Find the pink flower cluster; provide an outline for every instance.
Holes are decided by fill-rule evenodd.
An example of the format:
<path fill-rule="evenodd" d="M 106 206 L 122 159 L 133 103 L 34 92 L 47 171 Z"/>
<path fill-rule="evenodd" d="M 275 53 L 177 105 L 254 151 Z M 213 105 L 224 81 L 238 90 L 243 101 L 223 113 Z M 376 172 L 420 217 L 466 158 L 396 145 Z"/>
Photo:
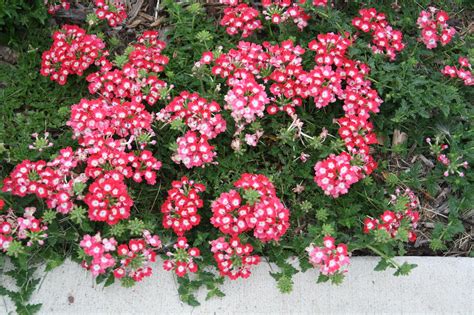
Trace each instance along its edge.
<path fill-rule="evenodd" d="M 171 158 L 177 163 L 183 163 L 187 168 L 200 167 L 204 167 L 205 165 L 213 162 L 214 158 L 217 154 L 214 150 L 215 147 L 209 144 L 207 135 L 200 135 L 193 131 L 189 131 L 183 136 L 178 138 L 177 141 L 178 146 L 176 154 Z"/>
<path fill-rule="evenodd" d="M 6 214 L 0 215 L 0 252 L 7 252 L 12 241 L 26 242 L 25 245 L 29 247 L 35 245 L 33 244 L 43 245 L 44 241 L 47 237 L 47 232 L 48 228 L 46 224 L 34 216 L 36 208 L 32 207 L 24 208 L 24 212 L 23 216 L 19 217 L 15 215 L 12 209 L 9 209 Z M 4 201 L 0 199 L 0 211 L 3 207 Z"/>
<path fill-rule="evenodd" d="M 52 15 L 56 13 L 59 9 L 69 10 L 70 6 L 69 0 L 44 0 L 44 3 L 47 8 L 48 13 Z"/>
<path fill-rule="evenodd" d="M 233 280 L 240 278 L 248 278 L 251 273 L 250 269 L 252 265 L 258 265 L 260 261 L 260 257 L 255 255 L 251 255 L 253 251 L 253 247 L 249 244 L 242 244 L 239 238 L 234 236 L 227 242 L 224 237 L 219 237 L 218 239 L 211 241 L 211 250 L 214 254 L 214 257 L 217 263 L 221 276 L 226 276 Z"/>
<path fill-rule="evenodd" d="M 95 13 L 98 18 L 102 20 L 107 20 L 109 27 L 115 27 L 123 23 L 123 21 L 127 18 L 127 14 L 125 5 L 123 0 L 94 0 L 95 7 Z"/>
<path fill-rule="evenodd" d="M 432 154 L 436 156 L 437 161 L 447 168 L 446 169 L 443 174 L 446 178 L 452 174 L 457 174 L 460 178 L 465 176 L 464 170 L 468 169 L 469 165 L 467 161 L 462 162 L 462 156 L 453 155 L 451 160 L 448 156 L 448 153 L 444 152 L 449 148 L 449 145 L 445 143 L 440 143 L 440 139 L 438 136 L 433 144 L 431 138 L 426 138 L 426 142 L 429 144 L 430 148 Z"/>
<path fill-rule="evenodd" d="M 322 161 L 317 162 L 314 168 L 315 172 L 314 180 L 323 190 L 325 194 L 336 198 L 343 194 L 346 194 L 351 185 L 357 182 L 366 176 L 371 174 L 376 167 L 376 163 L 369 154 L 364 157 L 368 160 L 360 160 L 360 157 L 356 156 L 354 157 L 347 152 L 343 152 L 338 155 L 332 154 L 329 157 Z"/>
<path fill-rule="evenodd" d="M 372 45 L 369 45 L 375 54 L 385 54 L 393 61 L 396 57 L 396 53 L 402 51 L 405 46 L 402 41 L 403 37 L 401 32 L 392 28 L 386 19 L 385 13 L 378 13 L 373 7 L 368 9 L 361 9 L 359 12 L 360 17 L 355 17 L 352 21 L 352 25 L 365 33 L 370 33 L 372 37 Z"/>
<path fill-rule="evenodd" d="M 231 5 L 224 9 L 224 15 L 220 22 L 220 25 L 226 27 L 226 32 L 230 35 L 235 35 L 241 32 L 243 38 L 250 36 L 254 31 L 262 27 L 261 22 L 258 18 L 260 13 L 255 9 L 244 3 L 238 3 L 241 1 L 225 1 L 225 3 Z"/>
<path fill-rule="evenodd" d="M 203 201 L 198 194 L 205 191 L 206 187 L 203 185 L 190 180 L 186 177 L 182 177 L 181 180 L 172 182 L 172 189 L 168 190 L 168 197 L 162 205 L 161 207 L 161 211 L 164 215 L 163 220 L 163 226 L 168 229 L 171 228 L 178 236 L 182 236 L 183 234 L 199 224 L 201 220 L 201 217 L 198 213 L 198 209 L 203 208 Z"/>
<path fill-rule="evenodd" d="M 335 198 L 348 192 L 350 186 L 371 173 L 378 166 L 369 154 L 369 146 L 378 142 L 369 121 L 371 114 L 378 113 L 382 101 L 376 90 L 372 89 L 370 80 L 366 78 L 370 71 L 368 66 L 358 61 L 353 61 L 346 56 L 347 50 L 352 43 L 349 34 L 338 34 L 330 33 L 318 35 L 308 46 L 310 51 L 315 51 L 315 65 L 306 71 L 301 64 L 306 50 L 289 40 L 275 45 L 267 43 L 260 45 L 241 41 L 237 48 L 221 54 L 216 58 L 212 67 L 212 73 L 225 79 L 229 89 L 225 98 L 226 108 L 230 109 L 237 126 L 234 137 L 239 136 L 246 125 L 263 116 L 266 104 L 270 104 L 266 109 L 269 114 L 276 114 L 279 110 L 295 116 L 297 107 L 301 106 L 304 99 L 312 98 L 317 108 L 323 108 L 338 100 L 342 100 L 345 116 L 337 120 L 340 127 L 339 134 L 345 143 L 347 151 L 337 155 L 332 155 L 325 160 L 317 163 L 315 167 L 315 182 L 329 195 Z M 241 142 L 236 139 L 232 142 L 234 148 L 239 149 Z M 253 145 L 257 142 L 245 136 L 245 140 Z M 210 52 L 208 61 L 214 56 Z M 267 95 L 266 86 L 271 94 Z"/>
<path fill-rule="evenodd" d="M 100 66 L 108 63 L 105 58 L 108 54 L 103 41 L 95 35 L 86 34 L 86 31 L 75 25 L 63 25 L 61 29 L 53 34 L 53 43 L 50 50 L 43 52 L 42 57 L 41 69 L 40 71 L 41 75 L 50 77 L 51 80 L 63 85 L 67 82 L 68 75 L 76 74 L 80 76 L 93 64 Z"/>
<path fill-rule="evenodd" d="M 467 57 L 459 57 L 458 61 L 459 63 L 459 67 L 446 65 L 442 70 L 441 73 L 449 77 L 462 79 L 464 83 L 464 85 L 469 86 L 470 86 L 474 85 L 473 73 L 472 72 L 472 67 Z"/>
<path fill-rule="evenodd" d="M 221 111 L 219 104 L 213 101 L 209 102 L 205 98 L 200 97 L 198 93 L 191 93 L 183 90 L 178 97 L 176 97 L 164 108 L 160 112 L 158 116 L 159 119 L 167 122 L 171 122 L 175 120 L 182 120 L 190 130 L 199 132 L 200 134 L 205 135 L 210 139 L 214 138 L 219 134 L 225 131 L 226 127 L 226 123 L 220 113 Z"/>
<path fill-rule="evenodd" d="M 315 268 L 319 268 L 320 272 L 324 275 L 329 276 L 339 273 L 343 273 L 347 271 L 344 267 L 349 265 L 349 254 L 347 250 L 347 246 L 345 244 L 341 243 L 336 246 L 334 237 L 326 236 L 323 240 L 323 247 L 319 247 L 312 244 L 305 250 L 308 252 L 309 257 L 309 261 Z"/>
<path fill-rule="evenodd" d="M 300 30 L 301 30 L 308 25 L 308 21 L 310 17 L 298 3 L 291 0 L 262 0 L 262 6 L 264 7 L 263 14 L 267 20 L 269 20 L 274 24 L 279 24 L 291 20 L 295 23 Z"/>
<path fill-rule="evenodd" d="M 120 279 L 126 277 L 138 282 L 151 275 L 152 270 L 149 264 L 156 261 L 156 250 L 161 248 L 161 241 L 157 235 L 152 235 L 146 229 L 143 233 L 143 238 L 137 239 L 130 239 L 127 244 L 118 245 L 118 242 L 113 238 L 102 238 L 99 232 L 96 236 L 84 235 L 80 243 L 80 247 L 82 248 L 86 258 L 82 263 L 83 267 L 88 270 L 95 276 L 105 273 L 112 269 L 115 278 Z"/>
<path fill-rule="evenodd" d="M 106 238 L 102 239 L 99 233 L 94 236 L 84 235 L 82 240 L 80 242 L 80 246 L 83 250 L 85 255 L 90 256 L 92 259 L 89 261 L 83 261 L 82 266 L 87 269 L 95 276 L 105 273 L 107 268 L 112 268 L 116 263 L 115 259 L 110 252 L 112 252 L 116 250 L 117 241 L 113 238 L 110 239 Z"/>
<path fill-rule="evenodd" d="M 198 266 L 194 259 L 200 256 L 200 252 L 198 248 L 194 247 L 190 248 L 186 237 L 179 237 L 177 241 L 174 245 L 175 252 L 168 251 L 166 254 L 169 258 L 163 262 L 163 268 L 168 271 L 174 270 L 174 271 L 178 277 L 183 277 L 189 272 L 194 273 L 198 271 Z"/>
<path fill-rule="evenodd" d="M 256 193 L 255 200 L 248 200 L 244 203 L 240 194 L 235 190 L 223 193 L 212 203 L 211 208 L 213 214 L 211 218 L 211 223 L 223 233 L 236 236 L 244 232 L 252 230 L 255 237 L 264 243 L 273 240 L 278 241 L 289 227 L 289 210 L 285 208 L 277 196 L 273 185 L 268 178 L 260 174 L 242 174 L 240 179 L 234 183 L 234 187 L 242 189 L 245 197 L 247 192 L 252 191 Z"/>
<path fill-rule="evenodd" d="M 178 147 L 177 153 L 173 158 L 176 163 L 182 162 L 188 168 L 203 166 L 208 163 L 212 162 L 217 153 L 213 152 L 214 147 L 209 145 L 208 140 L 215 138 L 219 134 L 226 130 L 226 122 L 220 113 L 222 108 L 215 101 L 209 102 L 197 93 L 191 93 L 184 91 L 176 97 L 164 108 L 157 114 L 157 119 L 162 121 L 168 123 L 178 120 L 182 121 L 186 127 L 190 129 L 184 136 L 177 139 Z"/>
<path fill-rule="evenodd" d="M 456 33 L 455 29 L 453 27 L 449 27 L 447 23 L 449 19 L 449 17 L 447 13 L 434 7 L 429 7 L 429 11 L 421 11 L 419 16 L 417 20 L 418 25 L 421 30 L 422 40 L 428 49 L 432 49 L 437 47 L 437 43 L 440 42 L 443 47 L 448 44 Z"/>
<path fill-rule="evenodd" d="M 369 233 L 373 230 L 384 230 L 394 239 L 397 235 L 399 229 L 403 222 L 407 222 L 410 226 L 410 230 L 408 232 L 408 240 L 411 242 L 415 242 L 417 237 L 415 231 L 419 217 L 419 213 L 416 209 L 420 206 L 417 197 L 409 188 L 402 192 L 398 188 L 396 191 L 396 195 L 391 195 L 391 203 L 394 205 L 401 196 L 408 199 L 405 210 L 398 212 L 387 210 L 382 214 L 380 215 L 380 219 L 376 219 L 368 217 L 364 219 L 364 233 Z"/>

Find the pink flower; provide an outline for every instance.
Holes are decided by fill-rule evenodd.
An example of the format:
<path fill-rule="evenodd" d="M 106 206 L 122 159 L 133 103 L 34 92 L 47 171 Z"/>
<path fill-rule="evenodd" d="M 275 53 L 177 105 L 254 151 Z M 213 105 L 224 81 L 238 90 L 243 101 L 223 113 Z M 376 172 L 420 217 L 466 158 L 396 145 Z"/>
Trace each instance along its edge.
<path fill-rule="evenodd" d="M 446 65 L 441 71 L 441 73 L 452 78 L 459 78 L 463 80 L 465 86 L 466 85 L 467 86 L 474 85 L 474 81 L 472 71 L 472 67 L 469 61 L 466 57 L 459 57 L 458 61 L 460 65 L 460 67 L 450 66 Z"/>
<path fill-rule="evenodd" d="M 344 273 L 348 271 L 342 268 L 349 265 L 349 256 L 346 245 L 342 243 L 336 246 L 334 238 L 327 236 L 323 240 L 324 246 L 323 248 L 315 246 L 312 244 L 305 250 L 308 252 L 309 258 L 310 263 L 315 267 L 319 269 L 322 274 L 329 276 L 333 275 L 337 273 Z"/>
<path fill-rule="evenodd" d="M 122 0 L 94 0 L 96 6 L 95 11 L 96 16 L 100 19 L 106 19 L 110 27 L 114 27 L 118 26 L 123 23 L 123 22 L 127 17 L 126 9 L 125 4 Z"/>
<path fill-rule="evenodd" d="M 430 12 L 425 11 L 421 11 L 417 21 L 417 23 L 421 31 L 422 38 L 421 39 L 428 49 L 432 49 L 437 47 L 437 42 L 439 42 L 444 46 L 449 43 L 456 32 L 454 28 L 448 26 L 447 21 L 449 20 L 449 16 L 445 11 L 439 10 L 433 7 L 430 7 Z"/>
<path fill-rule="evenodd" d="M 182 162 L 187 168 L 198 167 L 203 167 L 207 164 L 212 163 L 214 158 L 217 154 L 214 150 L 214 146 L 211 146 L 208 142 L 208 137 L 205 135 L 200 136 L 192 131 L 188 131 L 184 136 L 177 139 L 178 146 L 176 160 L 177 163 Z"/>

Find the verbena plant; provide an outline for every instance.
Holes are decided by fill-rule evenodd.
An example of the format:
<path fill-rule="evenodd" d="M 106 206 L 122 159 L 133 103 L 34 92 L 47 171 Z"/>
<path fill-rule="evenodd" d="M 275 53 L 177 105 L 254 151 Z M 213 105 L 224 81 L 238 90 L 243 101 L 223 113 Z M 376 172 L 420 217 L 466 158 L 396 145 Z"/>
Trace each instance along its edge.
<path fill-rule="evenodd" d="M 178 278 L 180 299 L 192 305 L 198 305 L 193 292 L 205 285 L 209 297 L 225 295 L 218 287 L 226 280 L 251 277 L 252 268 L 264 258 L 280 268 L 271 274 L 282 292 L 291 292 L 293 274 L 315 267 L 321 272 L 318 281 L 342 282 L 353 254 L 372 254 L 382 257 L 375 270 L 394 268 L 395 275 L 406 275 L 415 265 L 392 259 L 428 241 L 430 253 L 442 252 L 471 222 L 463 216 L 473 205 L 472 178 L 468 163 L 472 158 L 472 71 L 469 60 L 473 53 L 467 45 L 472 37 L 464 29 L 463 11 L 470 8 L 463 2 L 428 7 L 428 2 L 404 4 L 379 2 L 263 1 L 261 6 L 229 0 L 221 3 L 219 15 L 197 2 L 183 4 L 168 0 L 161 6 L 168 20 L 162 30 L 144 30 L 129 42 L 121 39 L 120 27 L 126 20 L 125 6 L 119 1 L 93 2 L 85 25 L 60 25 L 53 31 L 52 42 L 45 36 L 24 35 L 31 42 L 25 47 L 13 35 L 8 41 L 21 51 L 18 67 L 2 65 L 3 97 L 0 150 L 4 160 L 0 223 L 0 248 L 16 268 L 6 274 L 16 279 L 18 292 L 0 286 L 0 293 L 11 297 L 20 313 L 32 313 L 40 308 L 27 302 L 39 281 L 32 276 L 38 264 L 46 263 L 46 270 L 54 269 L 70 256 L 107 286 L 117 281 L 128 288 L 150 275 L 156 256 L 163 257 L 163 270 L 173 271 Z M 429 234 L 421 222 L 428 221 L 441 192 L 450 196 Z M 71 8 L 67 1 L 48 1 L 49 13 Z M 6 12 L 13 17 L 25 6 L 9 6 Z M 22 28 L 6 18 L 0 27 Z M 299 266 L 289 263 L 296 256 Z M 42 15 L 33 13 L 32 22 Z"/>

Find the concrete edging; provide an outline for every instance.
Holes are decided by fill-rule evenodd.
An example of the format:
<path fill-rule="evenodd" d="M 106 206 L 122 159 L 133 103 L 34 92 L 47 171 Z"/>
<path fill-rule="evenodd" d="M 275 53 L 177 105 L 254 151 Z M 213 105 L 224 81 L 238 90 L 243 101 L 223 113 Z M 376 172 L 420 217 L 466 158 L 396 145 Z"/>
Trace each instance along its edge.
<path fill-rule="evenodd" d="M 289 296 L 279 293 L 274 280 L 268 273 L 270 269 L 269 264 L 262 264 L 255 268 L 250 279 L 233 281 L 227 280 L 222 287 L 227 296 L 204 301 L 207 290 L 201 290 L 197 296 L 201 303 L 201 307 L 193 308 L 180 302 L 178 298 L 176 281 L 171 273 L 163 271 L 160 266 L 155 266 L 154 275 L 131 289 L 122 288 L 117 284 L 105 289 L 95 285 L 91 276 L 78 265 L 69 261 L 51 272 L 46 274 L 38 291 L 33 294 L 32 303 L 43 303 L 40 314 L 211 314 L 354 314 L 367 313 L 371 314 L 400 313 L 474 314 L 474 259 L 468 258 L 433 257 L 399 257 L 397 261 L 407 261 L 418 265 L 409 276 L 397 277 L 392 275 L 393 271 L 378 272 L 372 271 L 379 259 L 375 257 L 354 257 L 345 281 L 342 285 L 316 284 L 317 273 L 314 269 L 294 276 L 294 290 Z M 12 303 L 6 299 L 0 309 L 0 315 L 14 310 Z M 1 281 L 11 285 L 11 281 L 0 278 Z"/>

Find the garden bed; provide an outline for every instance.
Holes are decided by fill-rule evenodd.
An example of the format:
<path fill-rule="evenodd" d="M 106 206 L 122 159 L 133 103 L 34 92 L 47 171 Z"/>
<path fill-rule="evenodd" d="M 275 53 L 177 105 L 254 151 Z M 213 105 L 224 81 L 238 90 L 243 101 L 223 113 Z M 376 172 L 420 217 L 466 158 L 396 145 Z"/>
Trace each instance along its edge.
<path fill-rule="evenodd" d="M 408 275 L 418 263 L 421 272 L 399 282 L 408 285 L 416 281 L 436 281 L 428 266 L 442 264 L 441 258 L 399 258 L 395 256 L 473 256 L 474 192 L 472 169 L 474 154 L 472 72 L 473 6 L 468 0 L 451 3 L 422 1 L 404 4 L 393 1 L 291 1 L 291 7 L 277 1 L 221 1 L 134 1 L 128 6 L 103 7 L 110 1 L 49 1 L 64 4 L 46 9 L 42 0 L 7 3 L 0 15 L 0 159 L 0 228 L 0 269 L 15 268 L 7 274 L 16 279 L 18 287 L 12 291 L 0 284 L 0 294 L 11 297 L 20 313 L 30 313 L 40 309 L 27 301 L 44 302 L 36 267 L 45 268 L 55 280 L 64 272 L 79 280 L 71 261 L 79 263 L 107 287 L 117 282 L 138 292 L 170 292 L 171 277 L 165 276 L 166 270 L 174 272 L 180 300 L 194 306 L 205 297 L 246 294 L 246 286 L 268 286 L 260 277 L 268 272 L 265 261 L 272 264 L 271 274 L 280 293 L 295 293 L 281 299 L 287 303 L 309 290 L 310 282 L 341 284 L 341 288 L 329 289 L 325 283 L 319 289 L 326 297 L 364 289 L 358 279 L 375 260 L 358 256 L 380 256 L 376 270 L 390 269 L 397 275 Z M 433 310 L 440 312 L 465 298 L 465 293 L 432 299 Z M 377 279 L 381 286 L 374 286 L 374 298 L 382 298 L 380 290 L 407 290 L 371 272 L 366 279 Z M 44 312 L 67 312 L 65 292 L 61 293 L 59 305 L 46 304 Z M 79 306 L 73 312 L 86 312 L 91 291 L 81 289 Z M 469 259 L 449 260 L 468 271 Z M 429 311 L 429 306 L 412 300 L 411 308 Z M 123 291 L 115 287 L 110 292 L 118 301 Z M 249 277 L 252 284 L 228 280 Z M 166 260 L 162 267 L 152 263 L 158 257 Z M 323 303 L 320 311 L 338 311 Z M 284 310 L 288 305 L 275 304 L 275 310 Z M 241 12 L 249 19 L 240 25 Z M 153 299 L 143 304 L 156 308 Z M 297 263 L 287 261 L 297 256 Z"/>

